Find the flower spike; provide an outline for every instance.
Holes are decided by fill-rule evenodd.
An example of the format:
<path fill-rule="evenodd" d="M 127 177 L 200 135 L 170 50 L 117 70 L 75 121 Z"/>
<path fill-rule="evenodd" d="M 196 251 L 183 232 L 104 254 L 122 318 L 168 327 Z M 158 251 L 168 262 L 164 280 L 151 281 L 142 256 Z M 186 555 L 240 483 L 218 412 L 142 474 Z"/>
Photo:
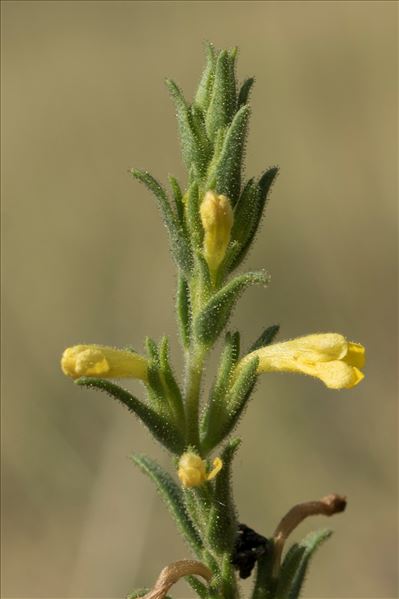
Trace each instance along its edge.
<path fill-rule="evenodd" d="M 324 334 L 314 334 L 284 342 L 263 347 L 247 355 L 238 366 L 239 370 L 255 355 L 259 358 L 258 373 L 280 371 L 301 373 L 319 378 L 330 389 L 346 389 L 354 387 L 365 377 L 361 370 L 365 363 L 365 348 L 360 344 L 349 342 L 342 335 L 334 333 L 326 333 Z"/>
<path fill-rule="evenodd" d="M 148 364 L 147 360 L 141 356 L 133 352 L 100 345 L 78 345 L 66 349 L 63 354 L 61 361 L 61 367 L 65 375 L 77 378 L 84 376 L 89 376 L 107 378 L 137 378 L 146 381 Z"/>
<path fill-rule="evenodd" d="M 321 530 L 294 544 L 281 560 L 287 537 L 306 516 L 320 514 L 331 515 L 345 509 L 345 497 L 334 495 L 294 506 L 281 521 L 272 537 L 266 538 L 240 522 L 232 487 L 232 462 L 240 440 L 229 438 L 250 400 L 260 373 L 276 371 L 302 373 L 319 379 L 330 389 L 349 389 L 362 381 L 365 358 L 365 348 L 336 333 L 314 334 L 274 344 L 279 325 L 269 326 L 244 354 L 240 353 L 239 333 L 225 332 L 241 294 L 252 285 L 268 285 L 269 277 L 263 270 L 230 276 L 247 256 L 259 230 L 271 188 L 278 171 L 277 167 L 268 168 L 257 178 L 243 179 L 246 140 L 251 109 L 248 103 L 253 77 L 238 86 L 235 68 L 237 49 L 218 50 L 208 43 L 206 67 L 193 102 L 188 101 L 179 87 L 169 79 L 165 81 L 175 105 L 183 161 L 188 173 L 181 183 L 169 175 L 171 194 L 146 170 L 131 169 L 130 173 L 154 195 L 168 232 L 172 256 L 178 271 L 176 311 L 184 353 L 184 372 L 181 380 L 173 371 L 167 336 L 158 343 L 147 337 L 147 358 L 132 351 L 99 345 L 76 345 L 65 350 L 61 362 L 62 371 L 79 386 L 104 392 L 127 408 L 173 456 L 173 475 L 147 456 L 136 454 L 132 459 L 155 484 L 183 536 L 199 561 L 181 560 L 164 568 L 152 589 L 137 589 L 128 599 L 164 599 L 174 583 L 184 577 L 201 599 L 239 599 L 240 595 L 238 576 L 245 579 L 257 565 L 252 599 L 298 599 L 310 559 L 322 542 L 330 536 L 331 531 Z M 214 382 L 207 391 L 204 381 L 211 350 L 224 330 L 227 337 Z M 116 378 L 135 378 L 143 381 L 148 401 L 141 400 L 117 384 Z M 215 459 L 210 457 L 222 443 L 223 448 Z M 158 310 L 158 301 L 151 301 L 152 310 Z"/>

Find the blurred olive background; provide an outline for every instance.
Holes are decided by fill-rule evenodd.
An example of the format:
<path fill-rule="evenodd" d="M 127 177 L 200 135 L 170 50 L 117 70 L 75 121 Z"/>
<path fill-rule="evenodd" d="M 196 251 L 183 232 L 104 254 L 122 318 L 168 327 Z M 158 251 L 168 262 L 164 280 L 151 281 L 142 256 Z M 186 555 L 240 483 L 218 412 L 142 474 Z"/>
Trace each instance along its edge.
<path fill-rule="evenodd" d="M 130 452 L 145 452 L 169 466 L 169 459 L 130 414 L 99 393 L 79 390 L 60 373 L 59 359 L 64 347 L 86 341 L 141 349 L 145 336 L 171 335 L 175 367 L 181 371 L 180 347 L 176 338 L 173 303 L 176 281 L 165 234 L 153 198 L 126 173 L 131 166 L 146 168 L 163 181 L 170 172 L 183 180 L 173 108 L 163 83 L 165 75 L 174 78 L 191 98 L 203 65 L 203 41 L 209 39 L 219 47 L 240 46 L 238 77 L 257 76 L 246 161 L 249 176 L 277 163 L 281 169 L 262 229 L 247 264 L 251 269 L 266 267 L 273 277 L 270 288 L 249 290 L 234 315 L 234 326 L 242 329 L 244 348 L 269 324 L 281 323 L 280 339 L 321 331 L 337 331 L 365 344 L 368 352 L 367 379 L 353 391 L 333 392 L 311 378 L 283 374 L 263 376 L 239 430 L 244 440 L 235 466 L 235 489 L 241 520 L 267 536 L 285 511 L 295 503 L 337 491 L 349 497 L 348 512 L 331 520 L 316 518 L 303 524 L 295 538 L 314 528 L 331 526 L 336 534 L 315 558 L 304 595 L 338 599 L 397 598 L 397 561 L 396 254 L 396 109 L 396 2 L 67 2 L 3 1 L 3 274 L 4 278 L 3 461 L 3 597 L 122 597 L 137 586 L 150 586 L 165 563 L 189 556 L 153 486 L 128 460 Z M 171 593 L 176 597 L 192 596 L 183 582 Z M 141 395 L 139 384 L 130 387 Z"/>

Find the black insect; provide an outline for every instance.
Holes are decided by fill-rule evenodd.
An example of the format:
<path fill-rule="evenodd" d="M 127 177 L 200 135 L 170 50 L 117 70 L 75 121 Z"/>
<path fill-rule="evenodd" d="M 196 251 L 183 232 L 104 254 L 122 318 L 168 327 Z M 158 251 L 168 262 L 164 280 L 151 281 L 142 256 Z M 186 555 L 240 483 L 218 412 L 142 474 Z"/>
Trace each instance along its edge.
<path fill-rule="evenodd" d="M 238 571 L 240 578 L 244 579 L 249 577 L 259 557 L 270 551 L 272 546 L 270 541 L 244 524 L 239 524 L 236 540 L 231 562 Z"/>

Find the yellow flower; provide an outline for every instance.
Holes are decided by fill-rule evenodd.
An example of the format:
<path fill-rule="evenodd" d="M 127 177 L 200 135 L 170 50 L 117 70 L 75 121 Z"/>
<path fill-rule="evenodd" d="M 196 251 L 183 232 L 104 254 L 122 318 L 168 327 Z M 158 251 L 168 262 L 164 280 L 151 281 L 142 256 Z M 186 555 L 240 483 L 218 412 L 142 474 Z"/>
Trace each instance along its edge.
<path fill-rule="evenodd" d="M 218 456 L 213 462 L 213 468 L 208 474 L 206 471 L 206 462 L 198 455 L 192 452 L 186 452 L 180 457 L 179 464 L 178 475 L 183 486 L 188 487 L 196 487 L 201 485 L 205 482 L 214 478 L 222 468 L 223 464 L 222 460 Z"/>
<path fill-rule="evenodd" d="M 66 375 L 76 378 L 83 376 L 89 376 L 107 378 L 137 378 L 147 381 L 147 360 L 141 356 L 133 352 L 100 345 L 78 345 L 66 349 L 63 354 L 61 361 L 61 368 Z"/>
<path fill-rule="evenodd" d="M 253 352 L 241 360 L 239 368 L 246 362 L 255 355 L 259 357 L 258 373 L 277 371 L 284 371 L 301 373 L 319 378 L 328 388 L 335 389 L 351 388 L 358 384 L 364 377 L 360 369 L 364 367 L 365 361 L 365 348 L 360 344 L 349 342 L 340 334 L 332 333 L 324 333 L 305 336 L 288 341 L 263 347 Z"/>
<path fill-rule="evenodd" d="M 230 240 L 230 234 L 233 223 L 233 213 L 229 199 L 223 195 L 218 195 L 212 191 L 208 191 L 205 195 L 200 207 L 200 214 L 203 227 L 205 232 L 203 245 L 204 255 L 212 275 L 216 272 L 224 257 Z"/>

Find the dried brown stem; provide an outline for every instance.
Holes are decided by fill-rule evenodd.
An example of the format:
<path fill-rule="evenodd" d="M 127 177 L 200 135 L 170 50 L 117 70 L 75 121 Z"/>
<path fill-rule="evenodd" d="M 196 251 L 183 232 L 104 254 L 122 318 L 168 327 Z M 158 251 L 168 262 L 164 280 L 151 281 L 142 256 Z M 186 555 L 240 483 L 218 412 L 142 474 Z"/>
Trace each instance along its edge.
<path fill-rule="evenodd" d="M 276 577 L 278 573 L 280 565 L 281 557 L 285 541 L 294 529 L 308 516 L 319 515 L 331 516 L 344 511 L 346 507 L 346 497 L 335 494 L 331 494 L 318 501 L 311 501 L 298 504 L 292 507 L 282 519 L 276 529 L 273 536 L 274 544 L 274 553 L 273 576 Z"/>
<path fill-rule="evenodd" d="M 212 572 L 201 562 L 193 560 L 181 560 L 170 564 L 162 570 L 152 590 L 147 593 L 142 599 L 163 599 L 171 587 L 182 577 L 192 575 L 198 575 L 204 578 L 209 583 L 212 577 Z"/>

